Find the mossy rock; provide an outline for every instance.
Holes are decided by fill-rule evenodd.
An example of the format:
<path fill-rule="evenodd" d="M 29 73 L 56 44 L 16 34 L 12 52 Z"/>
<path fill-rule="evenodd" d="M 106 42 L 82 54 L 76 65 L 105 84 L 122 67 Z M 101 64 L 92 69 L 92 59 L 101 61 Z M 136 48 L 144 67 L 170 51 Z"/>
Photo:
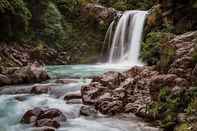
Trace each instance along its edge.
<path fill-rule="evenodd" d="M 175 131 L 192 131 L 191 128 L 190 124 L 188 123 L 182 123 L 178 125 L 175 129 Z"/>

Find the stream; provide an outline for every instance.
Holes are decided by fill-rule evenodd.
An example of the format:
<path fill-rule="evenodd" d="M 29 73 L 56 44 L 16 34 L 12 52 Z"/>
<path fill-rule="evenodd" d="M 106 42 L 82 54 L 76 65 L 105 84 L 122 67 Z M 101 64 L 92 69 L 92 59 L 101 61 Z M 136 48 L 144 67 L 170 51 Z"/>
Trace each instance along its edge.
<path fill-rule="evenodd" d="M 122 115 L 112 117 L 108 116 L 100 115 L 97 117 L 84 117 L 79 115 L 81 104 L 67 104 L 63 99 L 64 95 L 71 92 L 79 91 L 81 86 L 87 84 L 91 81 L 90 77 L 93 76 L 99 75 L 107 71 L 123 71 L 130 68 L 129 66 L 107 65 L 66 65 L 62 66 L 48 66 L 47 68 L 48 72 L 52 79 L 43 83 L 48 84 L 54 84 L 54 89 L 47 94 L 37 95 L 29 94 L 28 91 L 33 84 L 27 85 L 23 85 L 7 86 L 0 88 L 0 131 L 37 131 L 37 129 L 33 128 L 29 125 L 24 125 L 20 124 L 20 120 L 25 112 L 35 107 L 40 107 L 55 108 L 61 110 L 68 119 L 68 122 L 62 123 L 61 128 L 57 129 L 57 131 L 159 131 L 155 128 L 149 127 L 147 123 L 143 122 L 140 118 L 138 118 L 132 114 Z M 57 78 L 68 78 L 76 80 L 78 82 L 67 84 L 58 84 L 53 82 Z"/>

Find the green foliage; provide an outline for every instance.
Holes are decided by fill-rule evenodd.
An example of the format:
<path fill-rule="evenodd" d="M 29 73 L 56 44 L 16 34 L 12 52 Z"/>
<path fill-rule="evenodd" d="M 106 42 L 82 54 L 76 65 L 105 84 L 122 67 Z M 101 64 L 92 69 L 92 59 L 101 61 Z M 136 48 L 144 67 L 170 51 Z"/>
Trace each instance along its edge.
<path fill-rule="evenodd" d="M 26 3 L 22 0 L 15 0 L 9 1 L 5 0 L 1 0 L 0 3 L 0 11 L 1 21 L 0 19 L 1 24 L 2 28 L 1 26 L 2 31 L 0 34 L 0 39 L 4 39 L 4 37 L 8 37 L 12 39 L 17 39 L 17 40 L 22 38 L 27 35 L 29 31 L 29 27 L 30 21 L 32 16 L 31 13 L 27 7 Z"/>
<path fill-rule="evenodd" d="M 1 0 L 0 3 L 0 12 L 5 12 L 5 10 L 8 10 L 13 9 L 13 8 L 8 0 Z"/>
<path fill-rule="evenodd" d="M 185 122 L 186 123 L 182 123 L 174 130 L 177 131 L 192 131 L 190 125 L 189 124 Z"/>
<path fill-rule="evenodd" d="M 110 7 L 112 7 L 118 10 L 132 10 L 136 9 L 147 10 L 151 8 L 153 4 L 153 1 L 151 0 L 139 0 L 141 1 L 137 0 L 99 0 L 99 4 L 100 3 L 103 5 Z"/>
<path fill-rule="evenodd" d="M 67 19 L 74 18 L 74 17 L 78 17 L 79 15 L 80 4 L 80 0 L 53 0 L 56 5 L 60 11 L 64 16 L 66 16 Z"/>
<path fill-rule="evenodd" d="M 197 97 L 196 97 L 194 98 L 193 98 L 191 102 L 187 108 L 186 111 L 188 114 L 193 114 L 197 113 Z"/>
<path fill-rule="evenodd" d="M 40 39 L 44 38 L 44 39 L 50 46 L 54 47 L 59 46 L 61 47 L 64 41 L 65 35 L 64 29 L 62 25 L 62 16 L 61 14 L 54 3 L 50 2 L 49 2 L 46 9 L 43 14 L 42 19 L 44 27 L 42 34 L 40 37 L 42 38 Z"/>
<path fill-rule="evenodd" d="M 180 124 L 178 123 L 177 122 L 177 115 L 180 113 L 186 113 L 189 115 L 195 115 L 195 114 L 197 111 L 197 88 L 185 90 L 187 89 L 181 89 L 178 91 L 173 92 L 171 91 L 166 87 L 167 88 L 161 88 L 159 97 L 159 101 L 155 102 L 150 105 L 147 106 L 147 114 L 151 114 L 152 118 L 153 117 L 159 120 L 160 120 L 160 126 L 164 128 L 166 131 L 170 130 L 174 130 L 172 129 L 175 128 L 176 124 Z M 177 128 L 180 129 L 184 129 L 185 125 L 181 125 Z M 152 114 L 156 114 L 154 115 L 156 116 L 152 115 Z M 178 131 L 180 130 L 175 130 Z"/>
<path fill-rule="evenodd" d="M 158 63 L 160 59 L 162 49 L 161 48 L 161 44 L 164 43 L 174 37 L 173 36 L 171 33 L 157 32 L 150 32 L 145 38 L 144 43 L 142 44 L 140 57 L 142 60 L 143 61 L 149 65 L 154 65 Z M 166 54 L 172 55 L 169 53 L 173 53 L 169 51 L 170 52 Z"/>

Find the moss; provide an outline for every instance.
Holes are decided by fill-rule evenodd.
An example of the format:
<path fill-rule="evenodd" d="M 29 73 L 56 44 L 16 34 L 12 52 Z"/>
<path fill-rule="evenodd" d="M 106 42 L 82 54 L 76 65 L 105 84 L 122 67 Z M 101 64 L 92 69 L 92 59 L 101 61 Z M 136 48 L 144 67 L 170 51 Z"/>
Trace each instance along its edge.
<path fill-rule="evenodd" d="M 180 125 L 176 127 L 175 131 L 192 131 L 191 128 L 191 126 L 187 123 L 181 123 Z"/>
<path fill-rule="evenodd" d="M 186 89 L 188 90 L 183 89 L 178 92 L 175 93 L 171 91 L 166 87 L 167 88 L 161 88 L 159 98 L 159 100 L 147 106 L 147 112 L 148 116 L 151 116 L 154 117 L 150 120 L 159 120 L 160 122 L 160 126 L 166 131 L 173 131 L 175 128 L 175 131 L 180 131 L 177 129 L 184 129 L 185 125 L 181 125 L 184 124 L 186 123 L 177 123 L 177 116 L 179 113 L 183 113 L 187 115 L 188 118 L 192 115 L 195 119 L 196 118 L 195 114 L 197 110 L 197 92 L 196 88 L 190 89 Z M 188 119 L 186 119 L 188 123 L 192 123 L 194 121 L 191 121 Z"/>
<path fill-rule="evenodd" d="M 127 4 L 125 1 L 119 1 L 115 3 L 111 6 L 114 8 L 118 10 L 127 10 L 128 9 Z"/>
<path fill-rule="evenodd" d="M 174 58 L 175 53 L 175 49 L 172 47 L 168 47 L 167 45 L 163 45 L 165 46 L 160 48 L 163 49 L 161 51 L 160 62 L 159 60 L 158 66 L 160 70 L 164 72 L 167 71 Z"/>
<path fill-rule="evenodd" d="M 197 97 L 193 98 L 191 102 L 188 106 L 186 110 L 186 112 L 190 115 L 195 114 L 197 111 Z"/>
<path fill-rule="evenodd" d="M 147 34 L 145 38 L 143 45 L 142 43 L 140 58 L 141 58 L 143 62 L 147 63 L 149 65 L 154 65 L 158 63 L 161 58 L 160 57 L 161 53 L 162 55 L 161 45 L 162 43 L 166 43 L 169 40 L 173 38 L 173 34 L 169 33 L 159 32 L 151 32 Z M 166 54 L 171 55 L 171 53 L 174 53 L 170 51 L 173 51 L 169 49 L 170 50 L 166 50 L 165 53 L 168 53 Z M 167 59 L 169 59 L 168 57 Z M 166 58 L 166 55 L 165 56 Z"/>

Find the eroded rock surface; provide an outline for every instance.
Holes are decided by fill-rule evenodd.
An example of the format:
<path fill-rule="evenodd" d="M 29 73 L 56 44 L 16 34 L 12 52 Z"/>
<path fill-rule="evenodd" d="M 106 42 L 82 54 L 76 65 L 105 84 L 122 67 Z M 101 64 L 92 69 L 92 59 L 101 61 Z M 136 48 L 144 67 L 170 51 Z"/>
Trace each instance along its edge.
<path fill-rule="evenodd" d="M 28 83 L 32 83 L 44 81 L 49 79 L 49 77 L 45 68 L 37 62 L 32 63 L 34 64 L 30 64 L 24 67 L 18 68 L 12 68 L 2 69 L 2 71 L 0 73 L 0 86 L 6 85 L 17 84 Z"/>
<path fill-rule="evenodd" d="M 24 115 L 21 121 L 22 123 L 26 124 L 30 124 L 34 126 L 35 127 L 46 127 L 59 128 L 61 126 L 61 122 L 63 122 L 67 121 L 67 118 L 66 117 L 60 110 L 56 109 L 46 109 L 38 108 L 34 108 L 34 109 L 27 111 Z M 42 129 L 45 130 L 49 130 L 47 129 Z M 51 128 L 50 129 L 51 131 Z"/>
<path fill-rule="evenodd" d="M 83 86 L 81 90 L 83 103 L 89 105 L 93 106 L 99 111 L 104 114 L 108 114 L 113 115 L 119 113 L 127 112 L 127 113 L 131 112 L 141 116 L 145 115 L 146 111 L 146 105 L 150 104 L 153 101 L 157 101 L 158 99 L 161 88 L 166 88 L 172 91 L 178 88 L 189 88 L 195 82 L 196 78 L 196 66 L 194 54 L 196 53 L 195 44 L 197 32 L 191 32 L 180 35 L 169 41 L 168 41 L 164 47 L 164 51 L 169 48 L 174 52 L 167 53 L 163 51 L 160 62 L 157 66 L 147 67 L 149 66 L 139 67 L 134 67 L 127 71 L 122 73 L 116 72 L 108 72 L 98 77 L 93 78 L 92 82 L 88 86 Z M 163 63 L 167 63 L 165 67 L 160 65 Z M 168 56 L 171 54 L 172 56 Z"/>

